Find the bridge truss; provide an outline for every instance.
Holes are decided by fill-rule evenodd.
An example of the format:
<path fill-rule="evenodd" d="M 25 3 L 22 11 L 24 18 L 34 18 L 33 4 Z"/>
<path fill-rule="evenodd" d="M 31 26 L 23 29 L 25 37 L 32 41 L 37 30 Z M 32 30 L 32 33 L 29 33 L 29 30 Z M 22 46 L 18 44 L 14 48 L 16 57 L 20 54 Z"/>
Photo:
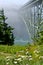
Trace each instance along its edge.
<path fill-rule="evenodd" d="M 19 12 L 22 17 L 23 17 L 26 23 L 26 25 L 27 25 L 32 38 L 34 37 L 35 38 L 36 37 L 36 33 L 41 30 L 41 26 L 40 28 L 41 23 L 43 23 L 43 0 L 31 0 L 31 1 L 27 3 L 19 9 Z M 42 24 L 42 26 L 43 26 L 43 25 Z M 43 30 L 43 29 L 42 28 L 42 30 Z"/>

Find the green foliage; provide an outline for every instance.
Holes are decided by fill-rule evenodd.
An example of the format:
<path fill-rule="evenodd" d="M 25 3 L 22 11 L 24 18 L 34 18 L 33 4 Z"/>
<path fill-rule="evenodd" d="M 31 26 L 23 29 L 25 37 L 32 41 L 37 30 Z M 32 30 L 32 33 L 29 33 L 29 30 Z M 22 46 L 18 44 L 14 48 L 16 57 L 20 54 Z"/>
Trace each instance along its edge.
<path fill-rule="evenodd" d="M 36 41 L 39 45 L 43 44 L 43 31 L 40 31 L 38 35 L 40 36 L 36 39 Z"/>
<path fill-rule="evenodd" d="M 37 31 L 36 35 L 33 39 L 34 43 L 36 44 L 36 43 L 40 45 L 43 44 L 43 22 L 42 20 L 39 24 L 39 25 L 36 26 L 38 27 L 36 31 Z"/>
<path fill-rule="evenodd" d="M 11 46 L 5 45 L 0 45 L 0 52 L 1 52 L 5 53 L 4 52 L 9 54 L 11 54 L 9 53 L 14 54 L 18 52 L 26 49 L 26 46 L 22 46 L 16 45 Z"/>
<path fill-rule="evenodd" d="M 7 45 L 5 44 L 9 45 L 13 45 L 14 43 L 14 38 L 15 40 L 12 30 L 13 32 L 13 29 L 10 25 L 9 27 L 7 23 L 4 22 L 7 20 L 7 17 L 5 17 L 3 8 L 1 12 L 0 10 L 0 44 L 4 44 Z"/>
<path fill-rule="evenodd" d="M 11 46 L 3 45 L 5 46 L 1 45 L 0 46 L 0 65 L 43 65 L 43 51 L 42 53 L 43 49 L 43 45 L 38 45 L 28 46 L 30 47 L 26 46 Z"/>

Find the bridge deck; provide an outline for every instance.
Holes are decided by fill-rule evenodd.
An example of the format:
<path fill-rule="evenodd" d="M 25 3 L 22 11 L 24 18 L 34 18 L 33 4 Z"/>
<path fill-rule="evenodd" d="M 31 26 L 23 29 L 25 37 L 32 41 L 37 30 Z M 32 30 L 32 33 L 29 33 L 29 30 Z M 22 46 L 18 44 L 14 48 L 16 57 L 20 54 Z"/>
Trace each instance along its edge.
<path fill-rule="evenodd" d="M 32 0 L 30 1 L 20 8 L 22 9 L 27 7 L 31 8 L 29 7 L 33 7 L 41 4 L 42 2 L 42 0 Z"/>

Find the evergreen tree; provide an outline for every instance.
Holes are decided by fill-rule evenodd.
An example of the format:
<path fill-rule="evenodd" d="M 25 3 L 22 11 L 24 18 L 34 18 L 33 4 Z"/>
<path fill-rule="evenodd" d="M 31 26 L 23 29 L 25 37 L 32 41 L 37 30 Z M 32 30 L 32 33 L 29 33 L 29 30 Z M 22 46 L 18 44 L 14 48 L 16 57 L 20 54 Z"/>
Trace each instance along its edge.
<path fill-rule="evenodd" d="M 14 29 L 10 26 L 7 26 L 9 25 L 5 22 L 7 19 L 7 17 L 5 17 L 3 8 L 0 12 L 0 44 L 4 44 L 7 45 L 5 44 L 9 45 L 13 45 L 14 43 L 14 38 L 15 40 L 12 30 Z"/>

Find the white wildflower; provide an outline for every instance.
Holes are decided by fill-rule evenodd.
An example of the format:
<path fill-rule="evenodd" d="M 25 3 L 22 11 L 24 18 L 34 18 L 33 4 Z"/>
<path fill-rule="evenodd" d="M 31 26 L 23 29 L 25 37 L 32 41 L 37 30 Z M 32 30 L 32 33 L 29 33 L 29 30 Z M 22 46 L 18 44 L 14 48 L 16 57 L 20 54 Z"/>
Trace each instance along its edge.
<path fill-rule="evenodd" d="M 30 54 L 29 58 L 33 57 L 31 56 Z"/>
<path fill-rule="evenodd" d="M 19 58 L 21 55 L 18 55 Z"/>
<path fill-rule="evenodd" d="M 21 56 L 22 59 L 24 59 L 28 58 L 28 56 Z"/>
<path fill-rule="evenodd" d="M 19 60 L 21 60 L 21 58 L 16 59 Z"/>
<path fill-rule="evenodd" d="M 39 53 L 41 51 L 35 50 L 34 53 Z"/>
<path fill-rule="evenodd" d="M 5 58 L 8 59 L 10 57 L 8 56 Z"/>
<path fill-rule="evenodd" d="M 21 61 L 21 58 L 19 58 L 17 59 L 14 60 Z"/>
<path fill-rule="evenodd" d="M 21 58 L 24 58 L 26 56 L 21 56 Z"/>
<path fill-rule="evenodd" d="M 27 56 L 28 52 L 28 50 L 26 53 Z"/>
<path fill-rule="evenodd" d="M 33 60 L 33 58 L 29 58 L 29 62 L 31 60 Z"/>
<path fill-rule="evenodd" d="M 39 59 L 43 59 L 43 56 L 40 56 Z"/>
<path fill-rule="evenodd" d="M 28 56 L 21 56 L 21 58 L 26 58 Z"/>
<path fill-rule="evenodd" d="M 6 65 L 9 65 L 9 62 L 7 62 Z"/>
<path fill-rule="evenodd" d="M 10 59 L 7 59 L 8 62 Z"/>
<path fill-rule="evenodd" d="M 14 64 L 17 64 L 17 61 L 14 61 Z"/>

